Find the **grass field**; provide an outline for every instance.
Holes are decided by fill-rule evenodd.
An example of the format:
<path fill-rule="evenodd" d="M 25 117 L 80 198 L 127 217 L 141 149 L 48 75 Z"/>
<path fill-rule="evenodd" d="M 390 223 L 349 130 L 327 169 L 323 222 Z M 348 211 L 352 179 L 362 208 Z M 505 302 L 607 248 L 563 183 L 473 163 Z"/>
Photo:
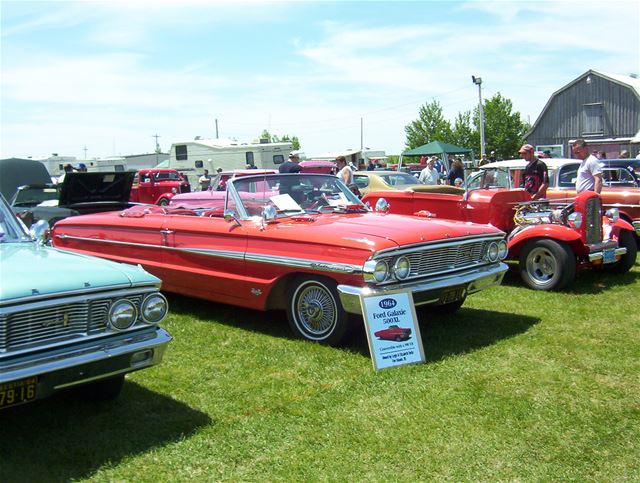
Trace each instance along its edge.
<path fill-rule="evenodd" d="M 538 293 L 525 288 L 514 274 L 509 274 L 503 286 L 472 296 L 454 317 L 435 317 L 421 311 L 421 330 L 428 363 L 373 372 L 362 327 L 347 347 L 336 349 L 291 339 L 284 314 L 255 312 L 171 295 L 171 313 L 164 325 L 174 337 L 162 365 L 129 375 L 120 399 L 112 403 L 86 403 L 69 393 L 0 413 L 0 482 L 89 480 L 94 481 L 300 481 L 304 480 L 371 481 L 449 480 L 454 481 L 640 481 L 640 262 L 631 271 L 623 277 L 585 271 L 568 292 Z"/>

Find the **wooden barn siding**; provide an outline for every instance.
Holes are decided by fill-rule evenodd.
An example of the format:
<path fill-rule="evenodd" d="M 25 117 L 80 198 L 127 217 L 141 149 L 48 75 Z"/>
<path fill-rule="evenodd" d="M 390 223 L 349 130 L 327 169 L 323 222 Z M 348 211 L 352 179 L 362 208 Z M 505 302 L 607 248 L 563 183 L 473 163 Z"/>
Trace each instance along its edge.
<path fill-rule="evenodd" d="M 640 102 L 631 88 L 625 87 L 598 76 L 591 74 L 591 84 L 587 84 L 585 78 L 580 79 L 577 83 L 563 91 L 552 100 L 547 110 L 535 129 L 528 138 L 528 142 L 535 144 L 562 144 L 565 148 L 565 156 L 569 156 L 568 147 L 568 140 L 583 137 L 583 104 L 603 102 L 603 122 L 604 132 L 600 135 L 586 137 L 591 138 L 627 137 L 634 136 L 640 127 Z"/>

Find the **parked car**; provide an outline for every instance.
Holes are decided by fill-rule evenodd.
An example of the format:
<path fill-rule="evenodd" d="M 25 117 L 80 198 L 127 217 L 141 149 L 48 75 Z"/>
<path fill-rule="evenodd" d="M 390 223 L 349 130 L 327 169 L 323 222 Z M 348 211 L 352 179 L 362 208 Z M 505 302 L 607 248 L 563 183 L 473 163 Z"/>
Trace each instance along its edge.
<path fill-rule="evenodd" d="M 44 398 L 60 390 L 84 384 L 87 394 L 95 398 L 110 399 L 118 396 L 126 373 L 146 368 L 160 363 L 171 336 L 158 325 L 165 317 L 168 309 L 167 299 L 159 292 L 161 281 L 138 266 L 118 263 L 44 246 L 31 235 L 13 214 L 4 198 L 0 196 L 0 256 L 3 282 L 0 286 L 0 410 Z M 33 229 L 41 232 L 47 225 L 42 221 Z"/>
<path fill-rule="evenodd" d="M 364 195 L 370 191 L 389 190 L 403 190 L 408 188 L 412 188 L 416 186 L 425 186 L 413 176 L 407 173 L 396 171 L 358 171 L 354 173 L 354 182 L 358 187 L 360 193 Z"/>
<path fill-rule="evenodd" d="M 51 225 L 64 218 L 81 214 L 124 209 L 130 206 L 129 201 L 129 195 L 134 173 L 128 172 L 109 173 L 105 172 L 71 172 L 65 174 L 63 182 L 59 184 L 28 184 L 19 187 L 9 202 L 13 211 L 29 226 L 40 219 L 46 221 Z"/>
<path fill-rule="evenodd" d="M 640 188 L 631 187 L 609 186 L 605 184 L 601 192 L 603 209 L 607 210 L 613 208 L 617 209 L 621 218 L 633 225 L 635 231 L 637 244 L 640 244 Z M 487 186 L 495 178 L 496 188 L 512 189 L 520 187 L 526 160 L 510 160 L 492 163 L 485 165 L 468 180 L 470 187 L 476 189 L 483 185 Z M 580 160 L 553 158 L 543 160 L 549 169 L 549 186 L 546 197 L 552 200 L 572 200 L 576 197 L 575 183 L 577 176 L 577 170 L 580 164 Z"/>
<path fill-rule="evenodd" d="M 550 201 L 546 200 L 532 202 L 530 194 L 521 188 L 510 188 L 510 172 L 500 169 L 482 169 L 480 178 L 473 179 L 467 192 L 462 194 L 451 194 L 405 191 L 370 192 L 361 199 L 379 209 L 401 214 L 415 214 L 433 219 L 451 219 L 479 223 L 488 223 L 508 233 L 509 258 L 518 261 L 520 274 L 524 282 L 531 288 L 541 290 L 559 290 L 571 283 L 579 269 L 597 266 L 606 266 L 619 273 L 626 273 L 635 264 L 637 249 L 632 225 L 620 218 L 618 208 L 602 209 L 602 197 L 593 192 L 583 192 L 569 200 Z"/>
<path fill-rule="evenodd" d="M 408 340 L 411 336 L 412 329 L 408 328 L 402 328 L 396 325 L 390 325 L 390 326 L 374 333 L 374 336 L 380 339 L 385 340 L 400 341 L 404 341 Z"/>
<path fill-rule="evenodd" d="M 230 178 L 225 192 L 211 192 L 210 198 L 202 198 L 200 208 L 191 203 L 188 208 L 172 204 L 168 208 L 140 206 L 118 213 L 106 213 L 66 219 L 55 225 L 52 238 L 55 246 L 142 266 L 162 279 L 166 291 L 259 310 L 285 309 L 294 335 L 305 339 L 335 345 L 342 341 L 349 328 L 348 314 L 361 314 L 361 295 L 380 294 L 399 289 L 411 291 L 416 305 L 439 305 L 442 310 L 455 312 L 468 295 L 500 283 L 507 268 L 501 261 L 507 250 L 503 232 L 491 226 L 372 213 L 336 176 L 311 174 L 272 174 Z"/>
<path fill-rule="evenodd" d="M 173 196 L 180 193 L 187 193 L 191 191 L 189 183 L 182 177 L 176 169 L 157 168 L 141 169 L 135 175 L 130 192 L 129 201 L 141 203 L 156 204 L 164 206 L 168 205 Z"/>
<path fill-rule="evenodd" d="M 601 165 L 606 168 L 624 168 L 632 173 L 636 181 L 637 186 L 640 186 L 640 159 L 632 158 L 622 158 L 618 159 L 605 159 L 601 160 Z"/>
<path fill-rule="evenodd" d="M 336 163 L 332 161 L 326 160 L 319 160 L 309 159 L 309 160 L 300 161 L 299 165 L 302 173 L 332 174 L 336 174 Z"/>

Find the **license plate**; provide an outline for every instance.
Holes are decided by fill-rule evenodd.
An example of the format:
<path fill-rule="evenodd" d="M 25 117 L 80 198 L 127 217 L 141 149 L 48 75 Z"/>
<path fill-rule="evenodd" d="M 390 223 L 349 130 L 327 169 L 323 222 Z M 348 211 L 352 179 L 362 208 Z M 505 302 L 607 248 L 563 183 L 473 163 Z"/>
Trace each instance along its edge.
<path fill-rule="evenodd" d="M 603 252 L 603 263 L 614 263 L 616 260 L 615 254 L 615 250 L 611 249 L 605 249 Z"/>
<path fill-rule="evenodd" d="M 36 400 L 37 377 L 36 376 L 28 378 L 0 384 L 0 409 L 8 407 L 14 406 Z"/>
<path fill-rule="evenodd" d="M 445 304 L 457 301 L 463 298 L 464 292 L 464 287 L 455 287 L 457 288 L 446 289 L 442 294 L 439 301 L 440 304 Z"/>

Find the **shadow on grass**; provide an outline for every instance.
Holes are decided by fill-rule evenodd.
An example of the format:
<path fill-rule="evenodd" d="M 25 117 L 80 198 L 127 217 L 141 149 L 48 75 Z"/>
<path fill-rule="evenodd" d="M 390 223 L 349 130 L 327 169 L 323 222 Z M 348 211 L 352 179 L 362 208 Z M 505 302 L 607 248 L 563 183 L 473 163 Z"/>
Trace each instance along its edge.
<path fill-rule="evenodd" d="M 115 401 L 107 403 L 96 403 L 84 401 L 73 389 L 34 403 L 5 410 L 0 413 L 0 482 L 65 481 L 87 478 L 104 465 L 115 466 L 121 459 L 160 447 L 194 433 L 200 427 L 211 423 L 210 418 L 205 414 L 167 397 L 147 389 L 133 382 L 127 381 L 119 398 Z"/>
<path fill-rule="evenodd" d="M 640 277 L 640 262 L 636 262 L 630 271 L 624 274 L 617 274 L 607 269 L 598 268 L 581 270 L 574 281 L 567 286 L 562 292 L 576 294 L 597 294 L 602 293 L 614 287 L 631 285 L 637 282 Z M 505 275 L 502 284 L 506 286 L 528 288 L 522 280 L 519 271 L 517 264 L 510 264 L 510 268 Z"/>
<path fill-rule="evenodd" d="M 493 344 L 497 341 L 523 333 L 539 322 L 538 318 L 491 311 L 472 309 L 463 307 L 453 315 L 438 314 L 428 307 L 418 308 L 417 313 L 424 345 L 429 347 L 427 361 L 432 362 L 452 355 L 464 353 Z M 215 314 L 216 323 L 278 338 L 292 339 L 293 336 L 287 322 L 285 313 L 281 311 L 264 312 L 245 309 L 174 295 L 168 295 L 172 313 L 208 320 L 209 314 Z M 351 336 L 339 350 L 344 350 L 370 357 L 363 319 L 358 316 L 351 316 L 350 321 L 352 325 Z"/>
<path fill-rule="evenodd" d="M 421 334 L 427 362 L 435 362 L 451 356 L 467 353 L 493 344 L 498 341 L 510 338 L 524 333 L 541 320 L 537 318 L 500 312 L 467 308 L 463 307 L 453 315 L 446 315 L 434 313 L 427 307 L 419 308 L 417 312 Z M 364 327 L 354 333 L 353 343 L 349 348 L 369 357 L 369 352 Z"/>

